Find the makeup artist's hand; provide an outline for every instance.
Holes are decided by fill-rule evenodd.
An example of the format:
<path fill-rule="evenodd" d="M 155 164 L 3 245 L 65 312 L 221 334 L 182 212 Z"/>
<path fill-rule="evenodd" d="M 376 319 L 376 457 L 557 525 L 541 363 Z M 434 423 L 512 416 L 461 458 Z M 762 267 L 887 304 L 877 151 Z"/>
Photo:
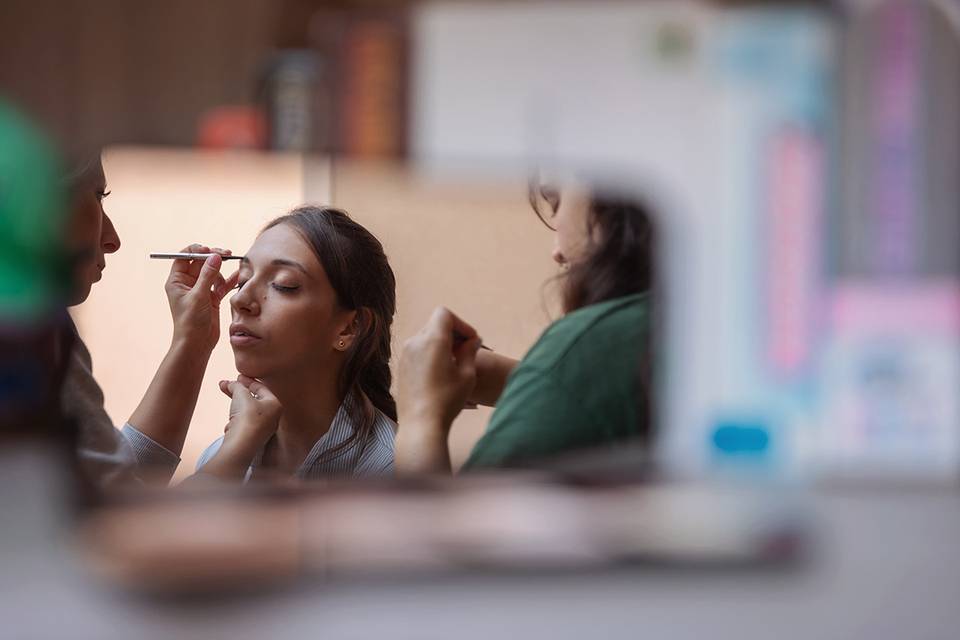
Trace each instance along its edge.
<path fill-rule="evenodd" d="M 219 305 L 225 295 L 236 284 L 237 274 L 225 280 L 219 273 L 222 262 L 221 253 L 228 256 L 229 252 L 194 244 L 185 248 L 184 252 L 211 253 L 206 260 L 175 260 L 165 286 L 174 324 L 173 339 L 141 401 L 128 420 L 129 424 L 149 438 L 177 455 L 181 453 L 193 414 L 208 361 L 219 336 L 220 328 Z"/>
<path fill-rule="evenodd" d="M 399 425 L 401 433 L 405 425 L 446 435 L 454 419 L 464 406 L 476 383 L 476 359 L 481 340 L 475 329 L 444 307 L 436 309 L 425 327 L 405 343 L 399 365 L 398 396 Z"/>
<path fill-rule="evenodd" d="M 204 473 L 215 475 L 226 478 L 242 478 L 254 458 L 277 430 L 283 409 L 279 401 L 267 387 L 255 379 L 240 374 L 236 381 L 220 381 L 220 390 L 231 399 L 228 421 L 223 442 L 217 453 L 203 468 Z"/>
<path fill-rule="evenodd" d="M 469 399 L 472 404 L 495 407 L 506 385 L 507 380 L 513 371 L 518 365 L 520 361 L 486 350 L 477 352 L 476 365 L 476 383 Z"/>
<path fill-rule="evenodd" d="M 182 341 L 203 352 L 210 352 L 219 340 L 220 330 L 219 305 L 224 297 L 237 284 L 238 272 L 225 279 L 220 273 L 222 261 L 219 255 L 230 255 L 230 251 L 193 244 L 185 248 L 183 252 L 212 254 L 205 261 L 193 260 L 174 260 L 165 288 L 174 322 L 174 341 Z"/>

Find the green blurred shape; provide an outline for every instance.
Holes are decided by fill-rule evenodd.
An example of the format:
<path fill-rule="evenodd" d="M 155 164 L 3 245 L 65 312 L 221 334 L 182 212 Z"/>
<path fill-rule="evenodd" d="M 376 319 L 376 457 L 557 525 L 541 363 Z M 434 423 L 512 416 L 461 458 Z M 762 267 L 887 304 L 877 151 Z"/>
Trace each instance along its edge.
<path fill-rule="evenodd" d="M 0 100 L 0 323 L 27 324 L 64 306 L 68 284 L 64 243 L 67 209 L 60 164 L 51 144 L 27 119 L 10 105 Z"/>

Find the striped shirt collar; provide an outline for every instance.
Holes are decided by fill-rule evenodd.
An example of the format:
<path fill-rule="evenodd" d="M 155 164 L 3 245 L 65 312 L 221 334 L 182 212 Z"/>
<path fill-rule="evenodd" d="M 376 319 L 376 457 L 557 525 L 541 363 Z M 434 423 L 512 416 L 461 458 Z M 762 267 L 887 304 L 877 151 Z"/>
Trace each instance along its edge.
<path fill-rule="evenodd" d="M 293 477 L 305 480 L 336 476 L 382 475 L 392 473 L 394 452 L 393 439 L 396 427 L 395 422 L 374 407 L 374 424 L 367 442 L 355 442 L 331 456 L 326 453 L 341 445 L 355 434 L 357 426 L 351 418 L 349 409 L 356 400 L 352 393 L 341 404 L 327 432 L 317 440 Z M 262 465 L 266 447 L 255 456 L 246 476 L 248 482 Z"/>

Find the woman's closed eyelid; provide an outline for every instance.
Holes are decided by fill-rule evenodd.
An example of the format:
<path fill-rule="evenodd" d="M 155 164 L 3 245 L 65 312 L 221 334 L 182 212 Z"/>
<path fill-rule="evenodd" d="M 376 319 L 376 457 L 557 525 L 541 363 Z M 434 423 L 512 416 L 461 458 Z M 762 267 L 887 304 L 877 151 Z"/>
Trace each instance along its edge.
<path fill-rule="evenodd" d="M 291 292 L 296 290 L 300 288 L 300 285 L 285 285 L 278 283 L 274 282 L 270 285 L 281 292 Z M 250 281 L 249 280 L 239 281 L 238 282 L 234 289 L 239 290 Z"/>

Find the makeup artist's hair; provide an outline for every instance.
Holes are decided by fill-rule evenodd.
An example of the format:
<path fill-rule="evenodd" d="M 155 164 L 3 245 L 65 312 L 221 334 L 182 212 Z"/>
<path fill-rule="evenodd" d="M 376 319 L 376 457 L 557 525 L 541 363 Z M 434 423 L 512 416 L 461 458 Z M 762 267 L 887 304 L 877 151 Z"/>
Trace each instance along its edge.
<path fill-rule="evenodd" d="M 620 297 L 652 290 L 654 285 L 656 238 L 652 213 L 644 203 L 632 197 L 608 192 L 593 191 L 587 219 L 587 247 L 585 256 L 571 264 L 564 277 L 563 286 L 563 304 L 566 312 Z M 650 334 L 642 348 L 638 364 L 636 384 L 639 431 L 643 443 L 650 445 L 653 435 L 654 398 L 652 369 L 654 357 L 652 340 Z"/>
<path fill-rule="evenodd" d="M 340 308 L 357 311 L 358 334 L 347 352 L 338 380 L 338 392 L 342 397 L 355 399 L 345 407 L 357 429 L 352 437 L 327 453 L 330 458 L 360 442 L 357 455 L 371 438 L 376 416 L 367 403 L 361 401 L 360 391 L 378 409 L 393 420 L 397 420 L 396 403 L 390 392 L 391 327 L 396 308 L 395 277 L 381 243 L 372 234 L 342 211 L 331 207 L 303 206 L 268 223 L 265 230 L 281 224 L 289 225 L 305 239 L 319 260 L 334 291 Z"/>
<path fill-rule="evenodd" d="M 651 212 L 644 203 L 632 197 L 595 191 L 591 198 L 586 230 L 587 244 L 585 256 L 570 264 L 562 279 L 562 299 L 565 313 L 612 299 L 650 290 L 653 286 L 655 262 L 654 258 L 655 236 Z"/>
<path fill-rule="evenodd" d="M 73 146 L 63 150 L 64 164 L 64 183 L 66 188 L 72 191 L 85 187 L 101 164 L 102 149 L 98 146 L 89 146 L 83 147 Z"/>

